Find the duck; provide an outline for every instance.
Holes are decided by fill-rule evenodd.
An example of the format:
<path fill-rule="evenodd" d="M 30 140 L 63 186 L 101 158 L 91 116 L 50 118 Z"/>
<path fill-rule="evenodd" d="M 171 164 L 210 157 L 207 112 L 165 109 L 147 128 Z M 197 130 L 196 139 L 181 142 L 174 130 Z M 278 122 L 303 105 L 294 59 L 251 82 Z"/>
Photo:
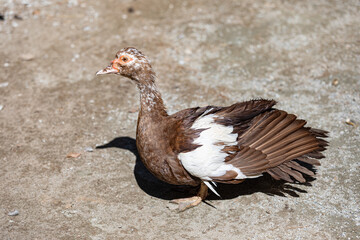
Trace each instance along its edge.
<path fill-rule="evenodd" d="M 96 73 L 96 75 L 113 74 L 123 76 L 135 82 L 140 93 L 140 106 L 137 123 L 136 136 L 136 146 L 141 160 L 145 166 L 154 176 L 163 181 L 175 185 L 186 185 L 198 187 L 198 192 L 196 196 L 171 200 L 177 205 L 179 212 L 198 205 L 208 197 L 209 190 L 221 198 L 217 191 L 217 183 L 232 184 L 238 184 L 248 179 L 260 177 L 268 173 L 273 179 L 288 182 L 306 183 L 306 176 L 314 176 L 313 166 L 320 166 L 320 159 L 325 157 L 322 152 L 327 148 L 328 142 L 324 139 L 329 136 L 327 131 L 305 126 L 306 120 L 297 119 L 296 115 L 275 108 L 276 100 L 258 99 L 235 103 L 229 106 L 209 106 L 188 108 L 169 115 L 155 81 L 157 77 L 147 57 L 140 51 L 133 47 L 127 47 L 117 52 L 113 61 L 106 67 Z"/>

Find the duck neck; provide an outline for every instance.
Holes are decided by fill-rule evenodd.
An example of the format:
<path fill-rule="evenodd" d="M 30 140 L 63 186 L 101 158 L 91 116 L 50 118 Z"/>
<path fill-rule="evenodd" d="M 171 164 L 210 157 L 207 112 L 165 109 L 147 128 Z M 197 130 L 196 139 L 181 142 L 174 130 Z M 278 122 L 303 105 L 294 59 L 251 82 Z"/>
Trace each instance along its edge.
<path fill-rule="evenodd" d="M 138 87 L 140 91 L 140 111 L 141 115 L 158 115 L 167 116 L 166 108 L 165 108 L 161 95 L 156 86 L 154 79 L 151 79 L 151 81 L 142 82 L 138 82 Z"/>

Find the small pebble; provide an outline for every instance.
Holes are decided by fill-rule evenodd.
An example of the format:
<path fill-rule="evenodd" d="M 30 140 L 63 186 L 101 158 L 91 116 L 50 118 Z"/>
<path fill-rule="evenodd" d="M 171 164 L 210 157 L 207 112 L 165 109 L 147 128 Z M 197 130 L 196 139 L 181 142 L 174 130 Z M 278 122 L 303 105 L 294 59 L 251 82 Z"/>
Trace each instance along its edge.
<path fill-rule="evenodd" d="M 0 88 L 5 87 L 7 87 L 9 83 L 7 82 L 2 82 L 4 83 L 0 83 Z"/>
<path fill-rule="evenodd" d="M 22 20 L 24 19 L 20 16 L 16 14 L 14 15 L 14 19 L 18 20 Z"/>
<path fill-rule="evenodd" d="M 19 215 L 19 211 L 18 210 L 14 210 L 14 211 L 8 213 L 8 216 L 15 216 Z"/>
<path fill-rule="evenodd" d="M 5 20 L 4 15 L 0 14 L 0 21 L 4 21 Z"/>
<path fill-rule="evenodd" d="M 334 86 L 337 86 L 339 83 L 338 79 L 334 79 L 332 82 L 333 87 Z"/>
<path fill-rule="evenodd" d="M 133 13 L 134 12 L 134 8 L 133 7 L 129 7 L 128 9 L 128 13 Z"/>
<path fill-rule="evenodd" d="M 69 209 L 73 207 L 73 204 L 69 203 L 68 202 L 65 206 L 65 209 Z"/>
<path fill-rule="evenodd" d="M 87 152 L 93 152 L 95 150 L 91 147 L 86 147 L 85 150 Z"/>
<path fill-rule="evenodd" d="M 185 48 L 185 53 L 189 55 L 193 54 L 192 53 L 191 49 L 187 48 L 186 50 Z"/>
<path fill-rule="evenodd" d="M 5 107 L 2 105 L 0 105 L 0 111 Z"/>
<path fill-rule="evenodd" d="M 36 57 L 32 54 L 28 53 L 25 53 L 20 56 L 22 60 L 26 61 L 30 61 L 34 59 Z"/>

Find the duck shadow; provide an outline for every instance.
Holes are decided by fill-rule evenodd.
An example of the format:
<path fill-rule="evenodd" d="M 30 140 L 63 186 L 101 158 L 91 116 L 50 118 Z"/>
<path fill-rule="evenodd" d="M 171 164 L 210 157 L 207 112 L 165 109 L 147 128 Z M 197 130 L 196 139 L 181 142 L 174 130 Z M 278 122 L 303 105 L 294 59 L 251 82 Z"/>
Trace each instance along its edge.
<path fill-rule="evenodd" d="M 95 147 L 96 149 L 117 148 L 129 150 L 136 156 L 136 161 L 134 171 L 134 176 L 139 187 L 146 193 L 151 196 L 167 200 L 192 196 L 196 195 L 198 189 L 197 187 L 172 185 L 159 180 L 149 172 L 141 161 L 137 150 L 135 138 L 127 137 L 118 137 L 103 145 Z M 280 196 L 285 197 L 290 196 L 295 197 L 299 197 L 299 193 L 308 193 L 299 187 L 304 186 L 311 186 L 311 182 L 316 178 L 306 177 L 307 182 L 303 183 L 289 183 L 272 179 L 268 174 L 264 174 L 264 176 L 253 179 L 248 179 L 242 183 L 238 184 L 224 184 L 218 183 L 216 189 L 222 198 L 217 197 L 215 194 L 210 193 L 206 200 L 211 200 L 230 199 L 245 195 L 250 195 L 259 192 L 272 196 Z"/>

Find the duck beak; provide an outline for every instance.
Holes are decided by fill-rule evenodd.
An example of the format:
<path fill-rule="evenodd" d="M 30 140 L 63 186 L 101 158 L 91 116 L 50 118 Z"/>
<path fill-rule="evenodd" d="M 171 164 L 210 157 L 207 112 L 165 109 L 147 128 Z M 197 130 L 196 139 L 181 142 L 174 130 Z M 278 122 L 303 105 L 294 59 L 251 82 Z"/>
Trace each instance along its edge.
<path fill-rule="evenodd" d="M 96 75 L 97 75 L 112 74 L 110 73 L 114 74 L 119 73 L 119 69 L 114 68 L 112 63 L 111 65 L 110 65 L 107 67 L 97 72 L 96 71 Z"/>

